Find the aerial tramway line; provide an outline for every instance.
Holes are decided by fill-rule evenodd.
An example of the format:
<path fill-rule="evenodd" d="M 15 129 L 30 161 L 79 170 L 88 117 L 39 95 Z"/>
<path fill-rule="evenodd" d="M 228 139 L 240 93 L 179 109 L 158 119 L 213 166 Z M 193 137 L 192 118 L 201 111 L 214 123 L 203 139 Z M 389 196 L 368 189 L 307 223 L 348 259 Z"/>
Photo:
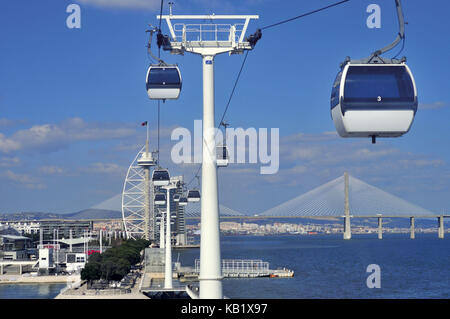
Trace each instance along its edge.
<path fill-rule="evenodd" d="M 413 75 L 406 62 L 406 58 L 388 58 L 381 56 L 395 47 L 402 41 L 404 46 L 405 35 L 403 14 L 400 0 L 395 0 L 400 31 L 393 43 L 373 53 L 367 58 L 359 60 L 345 59 L 333 84 L 330 101 L 331 107 L 331 116 L 337 132 L 342 137 L 370 137 L 375 144 L 377 137 L 395 137 L 402 136 L 410 130 L 418 105 L 417 89 Z M 255 33 L 243 39 L 250 19 L 258 19 L 258 16 L 174 16 L 171 11 L 169 16 L 162 16 L 162 0 L 158 27 L 150 31 L 149 53 L 159 62 L 149 66 L 146 76 L 146 87 L 149 98 L 158 101 L 158 165 L 159 161 L 159 103 L 166 100 L 177 99 L 181 93 L 182 81 L 180 70 L 177 65 L 168 64 L 151 54 L 152 33 L 157 32 L 157 41 L 159 52 L 161 48 L 174 54 L 193 53 L 202 55 L 203 63 L 203 72 L 204 103 L 203 107 L 204 127 L 214 128 L 214 112 L 213 63 L 215 55 L 226 52 L 232 53 L 246 53 L 220 122 L 222 125 L 249 53 L 262 37 L 262 31 L 323 11 L 350 1 L 343 0 L 307 13 L 257 29 Z M 203 158 L 215 147 L 216 159 L 213 164 L 203 162 L 188 185 L 197 177 L 202 167 L 203 194 L 201 198 L 202 220 L 201 250 L 200 255 L 204 254 L 200 271 L 200 298 L 221 298 L 220 257 L 220 243 L 218 229 L 217 169 L 228 165 L 228 151 L 225 142 L 219 146 L 215 145 L 215 140 L 203 135 Z M 235 37 L 236 25 L 230 28 L 229 44 L 221 47 L 218 41 L 209 41 L 209 46 L 203 46 L 209 40 L 187 41 L 184 33 L 181 40 L 176 38 L 171 19 L 246 19 L 245 23 L 237 42 Z M 193 189 L 175 198 L 179 205 L 183 206 L 192 201 L 200 201 L 200 190 Z M 153 172 L 152 181 L 156 183 L 166 183 L 170 178 L 167 170 L 159 168 Z M 164 18 L 167 21 L 172 37 L 161 34 L 161 22 Z"/>
<path fill-rule="evenodd" d="M 403 12 L 400 0 L 394 0 L 396 8 L 399 26 L 399 33 L 393 43 L 373 53 L 367 58 L 359 60 L 352 60 L 348 57 L 341 63 L 339 71 L 333 84 L 330 101 L 331 107 L 331 116 L 337 132 L 342 137 L 370 137 L 375 144 L 377 137 L 398 137 L 407 133 L 411 128 L 418 106 L 417 89 L 413 75 L 404 58 L 399 59 L 382 57 L 383 54 L 393 49 L 402 41 L 404 47 L 405 33 Z M 170 65 L 151 55 L 161 63 L 149 67 L 146 78 L 147 84 L 147 91 L 151 99 L 165 100 L 178 98 L 181 90 L 181 74 L 177 65 Z M 271 28 L 314 14 L 345 3 L 351 0 L 343 0 L 307 13 L 259 28 L 255 33 L 245 39 L 254 47 L 262 36 L 262 31 Z M 227 167 L 229 161 L 227 148 L 225 143 L 216 147 L 216 167 Z M 247 51 L 220 122 L 222 125 L 248 55 Z M 161 34 L 161 28 L 157 29 L 158 47 L 170 47 L 169 37 Z M 200 170 L 200 166 L 189 184 L 197 176 Z"/>
<path fill-rule="evenodd" d="M 331 114 L 338 133 L 343 137 L 371 137 L 374 144 L 377 137 L 398 137 L 408 132 L 414 119 L 418 105 L 417 90 L 413 75 L 407 64 L 405 57 L 399 59 L 382 57 L 381 55 L 391 50 L 405 40 L 404 19 L 400 0 L 395 0 L 398 20 L 400 30 L 396 39 L 389 45 L 373 53 L 367 58 L 360 60 L 351 60 L 348 56 L 341 65 L 341 70 L 338 74 L 333 85 L 331 96 Z"/>

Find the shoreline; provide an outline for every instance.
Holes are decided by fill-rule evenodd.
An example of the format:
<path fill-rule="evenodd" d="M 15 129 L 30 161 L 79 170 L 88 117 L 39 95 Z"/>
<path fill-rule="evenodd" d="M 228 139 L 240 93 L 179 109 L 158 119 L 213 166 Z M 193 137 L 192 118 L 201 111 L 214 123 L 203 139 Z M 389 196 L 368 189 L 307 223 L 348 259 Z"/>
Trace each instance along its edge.
<path fill-rule="evenodd" d="M 110 290 L 88 290 L 86 283 L 82 283 L 80 286 L 75 289 L 72 287 L 68 286 L 59 293 L 54 299 L 150 299 L 138 290 L 140 289 L 136 285 L 132 288 L 130 293 L 121 293 L 113 292 Z"/>
<path fill-rule="evenodd" d="M 57 284 L 66 283 L 71 283 L 79 281 L 80 277 L 79 275 L 72 275 L 50 276 L 34 276 L 12 275 L 0 275 L 0 285 L 3 284 L 50 284 L 54 283 Z"/>
<path fill-rule="evenodd" d="M 142 277 L 139 283 L 137 282 L 131 287 L 130 292 L 123 293 L 121 290 L 109 289 L 87 289 L 87 285 L 86 281 L 81 280 L 80 276 L 78 276 L 78 280 L 74 283 L 70 283 L 68 282 L 66 287 L 61 290 L 59 294 L 54 297 L 54 299 L 150 299 L 140 291 L 140 289 L 143 279 Z"/>

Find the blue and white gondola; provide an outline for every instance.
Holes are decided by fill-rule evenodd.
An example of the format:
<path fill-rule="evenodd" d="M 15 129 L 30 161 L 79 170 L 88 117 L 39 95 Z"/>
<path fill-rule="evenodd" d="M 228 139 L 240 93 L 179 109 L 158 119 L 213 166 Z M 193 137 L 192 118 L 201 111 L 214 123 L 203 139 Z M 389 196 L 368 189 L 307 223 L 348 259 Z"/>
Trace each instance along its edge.
<path fill-rule="evenodd" d="M 197 190 L 189 190 L 187 200 L 190 202 L 199 202 L 200 200 L 200 192 Z"/>
<path fill-rule="evenodd" d="M 159 193 L 155 194 L 154 200 L 154 204 L 159 205 L 166 205 L 166 195 L 162 193 Z"/>
<path fill-rule="evenodd" d="M 170 177 L 169 173 L 167 169 L 155 169 L 152 174 L 152 181 L 153 185 L 158 186 L 165 186 L 169 185 L 170 181 Z"/>
<path fill-rule="evenodd" d="M 148 95 L 150 99 L 160 100 L 173 99 L 178 99 L 181 91 L 182 85 L 182 80 L 180 71 L 177 65 L 162 65 L 156 64 L 158 65 L 150 65 L 147 72 L 146 79 L 146 87 Z"/>
<path fill-rule="evenodd" d="M 188 201 L 186 197 L 180 197 L 180 199 L 178 203 L 179 206 L 186 206 L 188 203 Z"/>
<path fill-rule="evenodd" d="M 362 63 L 348 61 L 342 67 L 335 80 L 331 95 L 331 114 L 338 134 L 342 137 L 372 137 L 373 141 L 377 137 L 398 137 L 408 132 L 413 122 L 418 107 L 417 90 L 413 76 L 408 66 L 404 62 L 388 64 Z"/>

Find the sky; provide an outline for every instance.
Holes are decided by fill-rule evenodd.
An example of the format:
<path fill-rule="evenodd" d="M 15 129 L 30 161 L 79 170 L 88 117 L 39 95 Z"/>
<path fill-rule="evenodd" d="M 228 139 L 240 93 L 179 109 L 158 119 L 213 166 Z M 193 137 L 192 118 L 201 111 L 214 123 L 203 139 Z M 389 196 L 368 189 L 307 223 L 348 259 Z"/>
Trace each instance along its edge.
<path fill-rule="evenodd" d="M 260 175 L 260 164 L 234 164 L 219 170 L 219 195 L 221 204 L 245 213 L 259 213 L 340 176 L 346 171 L 364 181 L 411 202 L 439 213 L 450 210 L 450 125 L 450 94 L 448 72 L 450 68 L 448 32 L 450 4 L 446 0 L 424 1 L 402 0 L 407 23 L 405 48 L 403 52 L 414 75 L 419 94 L 419 108 L 410 132 L 399 138 L 381 139 L 374 145 L 367 139 L 340 138 L 336 133 L 330 114 L 329 99 L 332 85 L 340 64 L 347 55 L 358 60 L 393 41 L 398 31 L 394 0 L 353 0 L 337 7 L 263 31 L 262 38 L 249 55 L 225 119 L 235 128 L 278 128 L 280 133 L 280 169 L 276 175 Z M 149 25 L 156 25 L 160 7 L 160 0 L 51 0 L 29 1 L 2 1 L 0 16 L 0 213 L 31 211 L 65 213 L 83 210 L 121 193 L 127 168 L 145 141 L 145 129 L 140 125 L 144 120 L 149 122 L 152 149 L 156 147 L 157 102 L 149 100 L 145 88 L 145 75 L 151 61 L 146 50 Z M 161 104 L 161 165 L 170 169 L 172 175 L 182 174 L 189 181 L 199 167 L 193 164 L 177 165 L 170 160 L 170 151 L 176 142 L 170 139 L 171 131 L 179 126 L 193 130 L 195 120 L 202 119 L 202 80 L 201 57 L 190 54 L 179 56 L 161 52 L 164 61 L 178 64 L 182 73 L 183 88 L 179 99 Z M 173 14 L 257 14 L 261 18 L 250 23 L 247 34 L 253 33 L 256 29 L 334 3 L 326 0 L 279 1 L 265 0 L 187 0 L 174 2 Z M 215 91 L 216 123 L 222 115 L 244 56 L 223 54 L 215 58 Z M 73 3 L 81 6 L 81 29 L 68 29 L 66 7 Z M 381 6 L 381 29 L 369 29 L 366 24 L 368 6 L 373 3 Z M 167 26 L 162 24 L 162 32 L 168 34 Z M 387 57 L 395 55 L 399 48 L 395 48 Z M 164 1 L 164 14 L 169 11 Z"/>

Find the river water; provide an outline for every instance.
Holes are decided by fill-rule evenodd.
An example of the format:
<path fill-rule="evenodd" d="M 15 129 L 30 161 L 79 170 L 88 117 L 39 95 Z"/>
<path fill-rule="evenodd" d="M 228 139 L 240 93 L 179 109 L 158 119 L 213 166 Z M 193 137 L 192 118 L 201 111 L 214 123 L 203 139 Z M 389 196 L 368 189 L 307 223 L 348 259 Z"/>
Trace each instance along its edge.
<path fill-rule="evenodd" d="M 223 279 L 224 295 L 230 298 L 282 299 L 313 298 L 450 298 L 450 238 L 438 239 L 436 234 L 417 234 L 415 240 L 410 240 L 407 234 L 385 234 L 383 239 L 379 240 L 373 235 L 354 235 L 350 241 L 344 241 L 340 235 L 238 236 L 223 236 L 221 240 L 222 246 L 221 251 L 223 259 L 261 259 L 270 263 L 270 268 L 286 267 L 295 271 L 295 277 L 289 278 Z M 0 285 L 0 298 L 28 299 L 33 298 L 54 298 L 65 285 L 61 284 L 38 284 L 34 285 Z M 199 258 L 199 249 L 175 250 L 173 254 L 174 260 L 179 259 L 183 265 L 194 265 L 195 258 Z M 366 280 L 371 273 L 367 272 L 367 265 L 375 264 L 380 267 L 380 278 L 381 288 L 367 288 Z"/>

